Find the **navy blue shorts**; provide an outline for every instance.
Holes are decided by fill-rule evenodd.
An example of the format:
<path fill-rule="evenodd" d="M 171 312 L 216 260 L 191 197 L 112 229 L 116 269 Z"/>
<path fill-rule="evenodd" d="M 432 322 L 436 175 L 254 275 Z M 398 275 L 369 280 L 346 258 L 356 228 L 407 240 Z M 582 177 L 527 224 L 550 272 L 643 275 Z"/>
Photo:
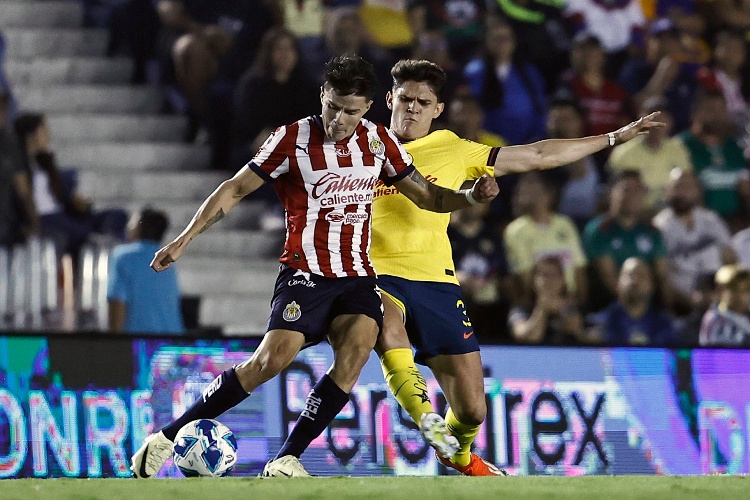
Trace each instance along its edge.
<path fill-rule="evenodd" d="M 387 275 L 380 275 L 377 282 L 383 293 L 389 295 L 405 313 L 405 326 L 411 343 L 416 349 L 415 360 L 422 365 L 427 359 L 439 355 L 448 355 L 463 354 L 480 350 L 479 344 L 474 334 L 472 324 L 466 312 L 459 285 L 449 283 L 414 281 Z"/>
<path fill-rule="evenodd" d="M 335 317 L 345 314 L 360 314 L 370 317 L 376 321 L 380 331 L 383 321 L 383 308 L 381 295 L 374 276 L 329 278 L 305 272 L 286 266 L 282 266 L 275 285 L 268 325 L 268 330 L 279 329 L 297 331 L 305 335 L 305 347 L 316 344 L 326 339 L 331 323 Z"/>

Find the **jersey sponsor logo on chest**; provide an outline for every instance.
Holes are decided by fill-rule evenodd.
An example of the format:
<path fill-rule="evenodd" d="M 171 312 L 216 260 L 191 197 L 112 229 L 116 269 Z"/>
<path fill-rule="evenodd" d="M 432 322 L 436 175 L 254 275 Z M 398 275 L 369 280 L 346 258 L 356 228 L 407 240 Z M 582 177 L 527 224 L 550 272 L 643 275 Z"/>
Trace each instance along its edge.
<path fill-rule="evenodd" d="M 325 219 L 330 222 L 354 225 L 359 224 L 365 223 L 369 218 L 369 214 L 360 212 L 361 213 L 347 213 L 343 214 L 336 212 L 333 212 L 326 214 Z"/>
<path fill-rule="evenodd" d="M 373 190 L 378 178 L 371 176 L 355 176 L 351 174 L 341 175 L 334 172 L 327 172 L 318 180 L 312 184 L 312 194 L 313 198 L 318 199 L 325 195 L 336 193 L 341 193 L 361 191 L 365 190 L 369 191 Z"/>

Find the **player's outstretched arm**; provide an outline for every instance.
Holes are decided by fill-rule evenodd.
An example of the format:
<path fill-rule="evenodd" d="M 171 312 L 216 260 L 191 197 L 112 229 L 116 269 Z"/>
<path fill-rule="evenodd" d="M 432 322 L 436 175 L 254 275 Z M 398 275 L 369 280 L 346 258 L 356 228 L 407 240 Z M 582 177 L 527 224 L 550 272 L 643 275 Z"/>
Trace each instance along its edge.
<path fill-rule="evenodd" d="M 663 122 L 657 121 L 659 112 L 654 112 L 626 125 L 615 131 L 605 134 L 575 139 L 549 139 L 536 142 L 531 144 L 505 147 L 499 150 L 494 167 L 494 176 L 553 168 L 571 163 L 611 146 L 627 142 L 639 135 L 647 133 L 650 129 L 666 126 Z"/>
<path fill-rule="evenodd" d="M 168 269 L 171 263 L 179 259 L 190 241 L 198 235 L 220 220 L 245 196 L 257 190 L 265 181 L 245 165 L 233 178 L 222 182 L 210 196 L 206 199 L 183 231 L 171 242 L 159 250 L 155 255 L 150 265 L 157 272 Z"/>
<path fill-rule="evenodd" d="M 420 208 L 435 212 L 449 212 L 467 207 L 474 204 L 487 203 L 496 197 L 499 193 L 499 188 L 494 178 L 487 175 L 480 177 L 476 181 L 471 189 L 451 190 L 433 184 L 428 181 L 415 169 L 412 173 L 394 184 L 402 193 Z"/>

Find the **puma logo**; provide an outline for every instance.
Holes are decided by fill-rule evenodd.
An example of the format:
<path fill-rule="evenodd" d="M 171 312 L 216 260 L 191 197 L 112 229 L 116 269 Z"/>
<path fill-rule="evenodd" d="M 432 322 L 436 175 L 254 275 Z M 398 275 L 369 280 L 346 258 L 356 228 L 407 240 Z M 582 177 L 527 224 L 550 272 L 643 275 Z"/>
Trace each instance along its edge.
<path fill-rule="evenodd" d="M 307 150 L 307 146 L 303 147 L 297 144 L 296 143 L 295 148 L 300 150 L 304 152 L 305 154 L 309 154 Z"/>

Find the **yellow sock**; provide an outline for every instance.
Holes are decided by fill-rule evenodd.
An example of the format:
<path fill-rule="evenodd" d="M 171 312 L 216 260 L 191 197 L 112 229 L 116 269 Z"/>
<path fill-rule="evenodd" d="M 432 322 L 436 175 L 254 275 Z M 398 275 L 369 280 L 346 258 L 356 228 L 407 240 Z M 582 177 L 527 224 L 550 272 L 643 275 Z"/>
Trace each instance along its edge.
<path fill-rule="evenodd" d="M 422 414 L 434 411 L 428 396 L 426 382 L 416 365 L 414 361 L 412 350 L 408 348 L 391 349 L 384 353 L 380 359 L 385 379 L 392 393 L 399 403 L 415 422 L 419 424 Z"/>
<path fill-rule="evenodd" d="M 471 446 L 475 439 L 480 429 L 480 425 L 472 425 L 461 423 L 456 417 L 450 407 L 445 418 L 448 430 L 452 435 L 456 437 L 459 442 L 460 446 L 459 450 L 451 461 L 456 464 L 462 466 L 468 466 L 471 456 Z"/>

